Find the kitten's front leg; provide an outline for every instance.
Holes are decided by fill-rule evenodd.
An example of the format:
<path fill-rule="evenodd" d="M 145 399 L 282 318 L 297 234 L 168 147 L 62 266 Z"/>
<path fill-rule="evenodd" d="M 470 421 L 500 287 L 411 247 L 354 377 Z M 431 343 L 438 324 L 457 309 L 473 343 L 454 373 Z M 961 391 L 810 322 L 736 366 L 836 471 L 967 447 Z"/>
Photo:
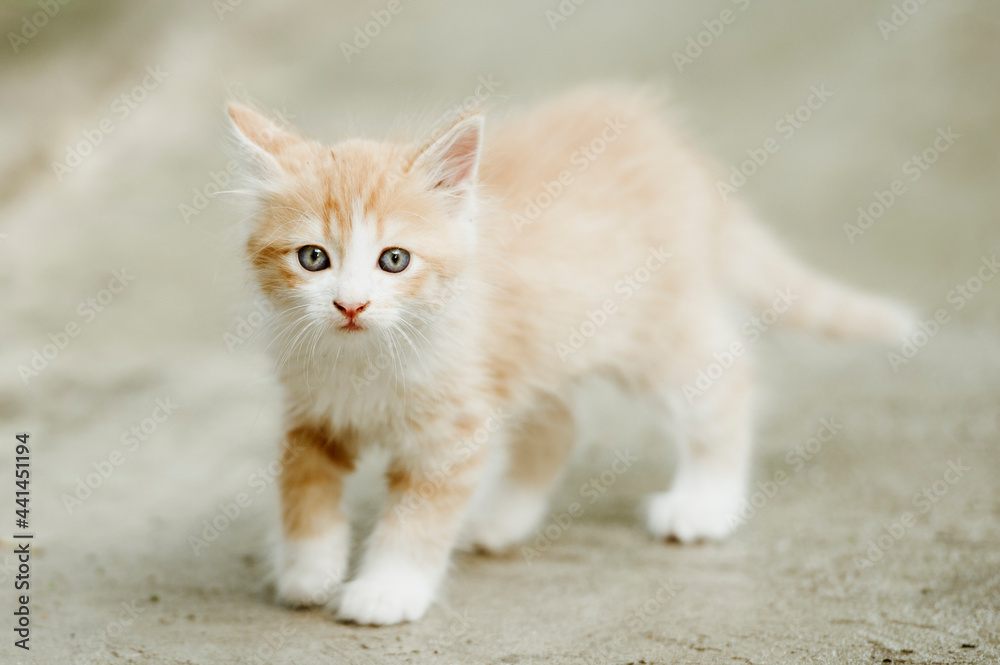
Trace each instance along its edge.
<path fill-rule="evenodd" d="M 431 604 L 444 576 L 463 518 L 480 476 L 485 456 L 485 445 L 477 447 L 468 433 L 453 440 L 461 441 L 449 455 L 417 469 L 397 459 L 387 473 L 390 497 L 387 507 L 369 540 L 357 577 L 345 585 L 339 606 L 338 619 L 369 625 L 385 625 L 420 619 Z"/>
<path fill-rule="evenodd" d="M 353 456 L 343 442 L 334 438 L 323 428 L 300 426 L 290 429 L 286 436 L 280 481 L 282 531 L 276 558 L 277 596 L 281 602 L 295 607 L 322 605 L 330 601 L 338 590 L 346 573 L 349 551 L 349 525 L 339 506 L 344 476 L 353 469 Z"/>

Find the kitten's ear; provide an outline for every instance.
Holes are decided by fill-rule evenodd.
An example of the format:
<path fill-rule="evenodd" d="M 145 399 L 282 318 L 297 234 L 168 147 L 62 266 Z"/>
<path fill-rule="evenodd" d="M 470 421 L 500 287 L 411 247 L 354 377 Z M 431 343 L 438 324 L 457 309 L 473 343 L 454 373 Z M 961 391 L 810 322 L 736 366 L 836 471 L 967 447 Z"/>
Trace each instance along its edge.
<path fill-rule="evenodd" d="M 301 140 L 293 134 L 282 130 L 277 124 L 247 106 L 231 101 L 227 106 L 228 115 L 231 119 L 234 132 L 239 142 L 241 155 L 245 165 L 254 175 L 265 178 L 275 178 L 283 172 L 281 156 L 286 151 Z"/>
<path fill-rule="evenodd" d="M 433 189 L 448 195 L 457 214 L 470 207 L 473 202 L 483 131 L 484 120 L 482 116 L 477 114 L 460 120 L 453 127 L 423 150 L 415 160 L 414 167 L 428 177 L 428 185 Z"/>

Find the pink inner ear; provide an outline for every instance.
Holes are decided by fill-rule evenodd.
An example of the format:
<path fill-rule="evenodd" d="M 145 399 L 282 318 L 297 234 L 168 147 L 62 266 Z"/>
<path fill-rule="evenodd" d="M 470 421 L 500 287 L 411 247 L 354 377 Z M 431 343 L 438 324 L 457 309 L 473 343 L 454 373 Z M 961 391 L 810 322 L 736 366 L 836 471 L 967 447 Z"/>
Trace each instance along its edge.
<path fill-rule="evenodd" d="M 479 136 L 477 131 L 467 131 L 457 138 L 449 148 L 444 157 L 446 164 L 444 175 L 441 184 L 449 186 L 455 186 L 461 184 L 472 176 L 476 163 Z"/>
<path fill-rule="evenodd" d="M 437 162 L 437 170 L 440 177 L 434 189 L 445 187 L 458 187 L 466 184 L 474 176 L 477 162 L 480 139 L 480 130 L 478 125 L 472 124 L 461 128 L 460 132 L 449 141 L 431 161 Z"/>

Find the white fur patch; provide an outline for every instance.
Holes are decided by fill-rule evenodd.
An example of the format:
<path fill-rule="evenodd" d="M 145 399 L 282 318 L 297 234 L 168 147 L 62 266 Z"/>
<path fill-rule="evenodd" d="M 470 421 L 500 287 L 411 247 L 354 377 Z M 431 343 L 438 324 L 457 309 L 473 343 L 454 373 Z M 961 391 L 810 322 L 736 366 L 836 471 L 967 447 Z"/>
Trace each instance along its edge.
<path fill-rule="evenodd" d="M 703 540 L 717 540 L 726 537 L 732 530 L 743 493 L 743 483 L 725 474 L 713 475 L 703 472 L 698 474 L 689 474 L 679 477 L 671 490 L 651 495 L 648 500 L 646 519 L 648 529 L 655 536 L 662 538 L 673 537 L 683 543 L 688 543 Z"/>
<path fill-rule="evenodd" d="M 480 512 L 473 516 L 467 528 L 468 538 L 472 544 L 489 552 L 501 552 L 523 541 L 540 521 L 548 505 L 548 495 L 540 490 L 503 480 Z"/>
<path fill-rule="evenodd" d="M 424 569 L 401 557 L 395 556 L 385 558 L 344 586 L 337 610 L 337 619 L 365 625 L 387 625 L 416 620 L 422 617 L 434 600 L 435 590 L 439 583 L 441 575 Z"/>
<path fill-rule="evenodd" d="M 327 604 L 336 594 L 346 573 L 349 550 L 349 528 L 346 522 L 320 538 L 301 541 L 283 539 L 279 542 L 276 561 L 277 595 L 280 602 L 295 607 L 307 607 Z"/>

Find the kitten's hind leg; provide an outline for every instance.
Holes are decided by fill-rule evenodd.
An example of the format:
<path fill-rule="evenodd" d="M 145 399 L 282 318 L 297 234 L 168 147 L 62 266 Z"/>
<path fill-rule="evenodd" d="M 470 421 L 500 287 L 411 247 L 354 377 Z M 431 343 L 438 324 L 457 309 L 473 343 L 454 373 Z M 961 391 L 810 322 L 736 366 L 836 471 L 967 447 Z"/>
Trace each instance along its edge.
<path fill-rule="evenodd" d="M 649 496 L 646 518 L 648 528 L 654 536 L 687 542 L 721 539 L 732 531 L 740 501 L 744 496 L 751 446 L 750 389 L 746 356 L 733 356 L 732 363 L 726 368 L 713 356 L 706 354 L 705 377 L 716 376 L 706 388 L 688 384 L 684 389 L 660 396 L 662 405 L 670 412 L 679 447 L 679 463 L 671 490 Z"/>
<path fill-rule="evenodd" d="M 466 540 L 479 549 L 494 553 L 503 551 L 523 541 L 540 522 L 549 504 L 550 496 L 574 442 L 574 428 L 572 414 L 564 402 L 553 397 L 544 398 L 512 431 L 505 470 L 490 489 L 479 508 L 471 517 L 466 529 Z"/>

